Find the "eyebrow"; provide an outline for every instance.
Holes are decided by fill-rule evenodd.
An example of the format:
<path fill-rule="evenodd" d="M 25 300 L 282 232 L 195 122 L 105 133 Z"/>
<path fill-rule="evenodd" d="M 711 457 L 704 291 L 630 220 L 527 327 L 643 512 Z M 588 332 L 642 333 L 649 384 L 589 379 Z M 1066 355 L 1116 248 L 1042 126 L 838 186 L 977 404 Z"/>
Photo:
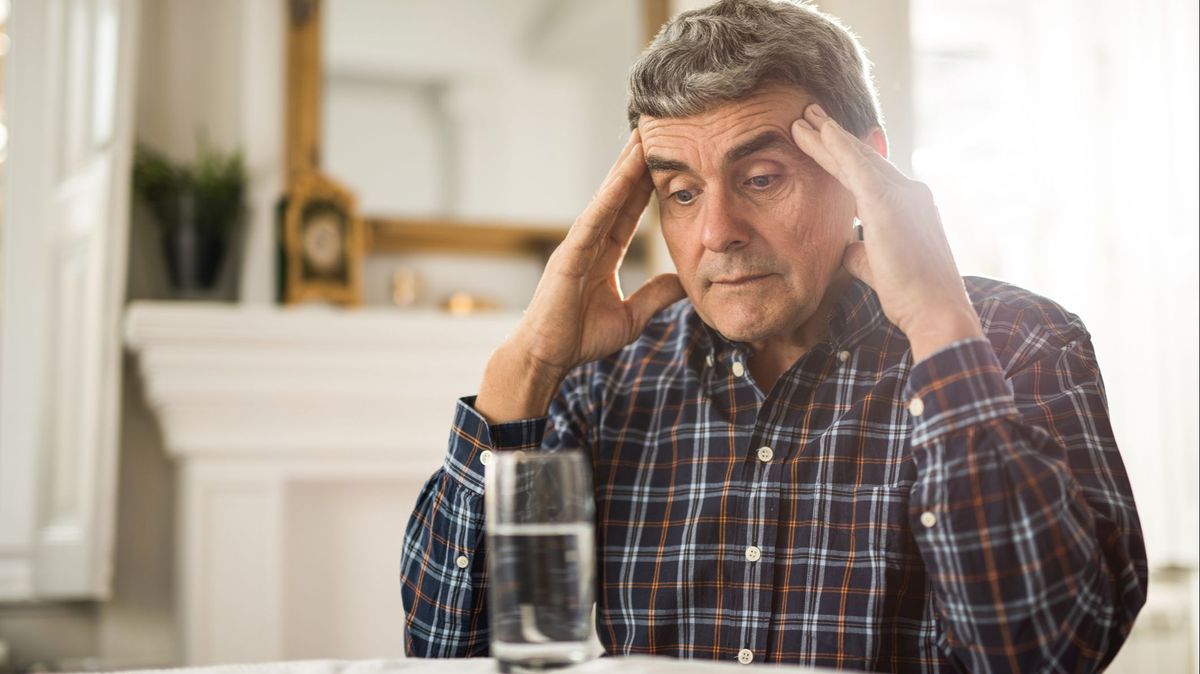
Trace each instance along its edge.
<path fill-rule="evenodd" d="M 786 149 L 793 144 L 778 131 L 774 130 L 768 130 L 737 146 L 727 152 L 724 159 L 726 165 L 730 164 L 767 149 Z M 689 172 L 693 170 L 685 162 L 658 157 L 654 155 L 647 155 L 646 164 L 650 172 Z"/>
<path fill-rule="evenodd" d="M 726 153 L 725 160 L 726 165 L 732 163 L 759 152 L 768 149 L 783 149 L 794 148 L 794 143 L 789 139 L 784 137 L 779 131 L 770 130 L 761 133 L 748 141 L 732 149 Z"/>

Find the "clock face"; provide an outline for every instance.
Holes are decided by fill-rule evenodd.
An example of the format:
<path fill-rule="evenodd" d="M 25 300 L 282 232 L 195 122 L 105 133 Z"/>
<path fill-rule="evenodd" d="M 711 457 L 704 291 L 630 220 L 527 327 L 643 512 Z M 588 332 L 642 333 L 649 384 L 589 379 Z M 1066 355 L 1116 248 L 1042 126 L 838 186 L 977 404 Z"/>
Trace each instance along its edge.
<path fill-rule="evenodd" d="M 302 249 L 305 260 L 317 273 L 332 273 L 337 271 L 342 260 L 345 248 L 338 217 L 332 212 L 323 212 L 312 216 L 305 224 L 302 237 Z"/>

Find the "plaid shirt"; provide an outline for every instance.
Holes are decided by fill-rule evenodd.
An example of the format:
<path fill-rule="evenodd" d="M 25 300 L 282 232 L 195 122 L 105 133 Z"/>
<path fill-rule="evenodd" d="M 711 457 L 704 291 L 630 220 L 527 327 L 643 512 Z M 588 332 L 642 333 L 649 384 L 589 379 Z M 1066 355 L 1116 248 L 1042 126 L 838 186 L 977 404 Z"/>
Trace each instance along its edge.
<path fill-rule="evenodd" d="M 987 337 L 949 345 L 914 367 L 906 337 L 883 317 L 876 295 L 861 283 L 852 284 L 829 319 L 829 338 L 796 361 L 768 394 L 755 384 L 746 365 L 751 352 L 705 326 L 686 299 L 659 313 L 637 341 L 606 359 L 579 367 L 566 380 L 547 417 L 489 426 L 464 398 L 459 404 L 444 465 L 424 487 L 407 528 L 401 571 L 408 654 L 440 657 L 484 655 L 489 651 L 481 453 L 485 451 L 580 446 L 590 453 L 595 478 L 598 635 L 609 654 L 655 654 L 732 661 L 746 648 L 755 661 L 894 671 L 1091 671 L 1111 660 L 1131 628 L 1148 588 L 1145 555 L 1134 499 L 1110 427 L 1102 382 L 1088 333 L 1078 318 L 1048 300 L 997 281 L 967 277 L 966 285 Z"/>

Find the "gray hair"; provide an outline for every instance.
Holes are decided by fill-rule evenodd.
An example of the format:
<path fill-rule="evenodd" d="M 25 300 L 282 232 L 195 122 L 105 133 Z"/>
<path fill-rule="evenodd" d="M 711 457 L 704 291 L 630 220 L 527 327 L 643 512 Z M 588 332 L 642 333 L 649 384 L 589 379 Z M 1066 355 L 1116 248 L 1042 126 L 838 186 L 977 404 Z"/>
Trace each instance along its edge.
<path fill-rule="evenodd" d="M 680 118 L 700 113 L 724 103 L 743 99 L 770 85 L 798 85 L 811 94 L 834 119 L 854 134 L 861 135 L 883 123 L 867 59 L 856 37 L 836 19 L 800 0 L 720 0 L 704 8 L 683 12 L 665 24 L 630 72 L 628 116 L 633 129 L 642 115 Z"/>

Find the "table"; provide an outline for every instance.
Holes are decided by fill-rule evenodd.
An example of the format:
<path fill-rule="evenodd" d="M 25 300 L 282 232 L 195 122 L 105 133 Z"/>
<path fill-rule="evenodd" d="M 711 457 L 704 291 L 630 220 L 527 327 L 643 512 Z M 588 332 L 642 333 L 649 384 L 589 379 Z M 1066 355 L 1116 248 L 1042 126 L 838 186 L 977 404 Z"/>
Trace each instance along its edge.
<path fill-rule="evenodd" d="M 143 673 L 148 672 L 167 672 L 171 674 L 493 674 L 498 671 L 493 658 L 451 659 L 412 659 L 385 660 L 321 660 L 278 662 L 155 670 L 139 670 Z M 600 658 L 580 665 L 551 671 L 569 674 L 726 674 L 751 671 L 748 667 L 735 662 L 725 663 L 691 661 L 660 657 L 633 656 Z M 817 674 L 831 670 L 799 666 L 771 665 L 752 665 L 754 671 L 777 672 L 781 674 Z"/>

